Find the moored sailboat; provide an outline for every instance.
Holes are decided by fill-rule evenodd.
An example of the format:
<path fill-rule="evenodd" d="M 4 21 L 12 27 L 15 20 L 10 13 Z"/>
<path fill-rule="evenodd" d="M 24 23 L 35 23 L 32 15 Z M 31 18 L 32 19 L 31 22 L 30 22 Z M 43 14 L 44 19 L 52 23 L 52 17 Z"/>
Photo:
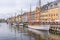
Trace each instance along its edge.
<path fill-rule="evenodd" d="M 37 21 L 36 23 L 37 19 L 34 23 L 33 21 L 35 20 L 29 22 L 28 24 L 28 28 L 30 28 L 40 30 L 49 30 L 50 28 L 50 24 L 40 24 L 40 18 L 39 19 L 38 23 Z M 39 0 L 39 8 L 41 5 L 41 0 Z M 30 7 L 30 14 L 32 13 L 31 10 L 31 4 Z M 39 12 L 39 17 L 40 17 L 40 13 Z M 39 24 L 34 24 L 37 23 Z M 41 10 L 40 11 L 41 13 Z M 30 15 L 30 16 L 31 16 L 32 15 Z"/>

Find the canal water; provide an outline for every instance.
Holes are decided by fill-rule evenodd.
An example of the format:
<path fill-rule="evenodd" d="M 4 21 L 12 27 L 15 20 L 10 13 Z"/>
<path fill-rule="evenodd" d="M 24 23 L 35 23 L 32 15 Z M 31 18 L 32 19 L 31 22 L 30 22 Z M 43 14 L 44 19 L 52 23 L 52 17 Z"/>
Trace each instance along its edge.
<path fill-rule="evenodd" d="M 16 26 L 5 23 L 0 23 L 0 40 L 60 40 L 60 35 L 58 34 L 51 33 L 48 31 L 43 31 L 31 29 L 27 28 L 23 28 L 23 26 Z"/>

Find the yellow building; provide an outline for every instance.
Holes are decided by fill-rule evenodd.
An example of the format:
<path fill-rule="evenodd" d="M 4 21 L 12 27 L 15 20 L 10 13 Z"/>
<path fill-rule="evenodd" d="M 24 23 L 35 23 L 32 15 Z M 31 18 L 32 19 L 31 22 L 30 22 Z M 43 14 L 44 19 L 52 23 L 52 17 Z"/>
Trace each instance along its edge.
<path fill-rule="evenodd" d="M 21 22 L 21 18 L 20 15 L 19 15 L 12 17 L 6 20 L 10 23 L 11 23 L 14 22 L 12 23 L 18 22 L 16 23 Z"/>
<path fill-rule="evenodd" d="M 54 9 L 50 9 L 46 11 L 41 13 L 40 15 L 40 19 L 45 22 L 57 20 L 58 18 L 58 8 L 52 8 Z"/>
<path fill-rule="evenodd" d="M 23 18 L 23 16 L 21 15 L 17 15 L 15 18 L 15 20 L 17 23 L 22 22 Z"/>
<path fill-rule="evenodd" d="M 60 14 L 59 13 L 59 8 L 60 6 L 58 5 L 60 2 L 56 1 L 49 3 L 45 5 L 41 8 L 42 10 L 41 14 L 40 15 L 40 21 L 43 22 L 56 22 L 54 21 L 59 20 L 60 16 L 59 18 Z"/>

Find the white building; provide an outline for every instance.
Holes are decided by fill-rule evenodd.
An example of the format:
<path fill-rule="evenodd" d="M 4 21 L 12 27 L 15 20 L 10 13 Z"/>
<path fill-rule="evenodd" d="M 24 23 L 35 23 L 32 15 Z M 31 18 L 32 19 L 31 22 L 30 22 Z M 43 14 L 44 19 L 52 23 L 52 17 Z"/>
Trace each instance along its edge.
<path fill-rule="evenodd" d="M 21 21 L 25 22 L 28 22 L 27 13 L 24 13 L 23 16 L 23 20 Z"/>

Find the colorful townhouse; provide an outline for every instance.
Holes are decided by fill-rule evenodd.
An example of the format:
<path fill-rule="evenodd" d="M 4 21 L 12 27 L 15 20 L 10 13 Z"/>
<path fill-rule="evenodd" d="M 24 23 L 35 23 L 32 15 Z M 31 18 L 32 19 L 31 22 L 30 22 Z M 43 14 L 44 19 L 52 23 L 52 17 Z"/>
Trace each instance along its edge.
<path fill-rule="evenodd" d="M 52 2 L 42 6 L 41 10 L 42 10 L 40 14 L 40 21 L 43 22 L 59 22 L 60 18 L 60 9 L 59 11 L 60 7 L 60 1 L 56 1 Z"/>

